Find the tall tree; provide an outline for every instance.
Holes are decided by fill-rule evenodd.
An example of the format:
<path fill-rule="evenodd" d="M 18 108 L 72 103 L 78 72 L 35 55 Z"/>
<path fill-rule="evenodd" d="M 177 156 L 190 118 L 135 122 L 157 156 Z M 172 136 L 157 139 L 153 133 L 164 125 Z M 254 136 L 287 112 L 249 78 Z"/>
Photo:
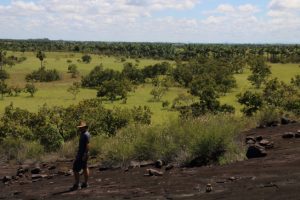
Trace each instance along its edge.
<path fill-rule="evenodd" d="M 262 83 L 266 81 L 266 78 L 270 76 L 271 74 L 270 66 L 267 65 L 263 57 L 257 57 L 257 58 L 252 60 L 250 63 L 250 69 L 252 72 L 252 73 L 248 78 L 248 79 L 252 84 L 253 85 L 258 89 L 262 84 Z"/>
<path fill-rule="evenodd" d="M 43 51 L 39 50 L 36 55 L 36 57 L 40 60 L 41 64 L 41 68 L 43 68 L 43 61 L 46 57 L 45 53 Z"/>

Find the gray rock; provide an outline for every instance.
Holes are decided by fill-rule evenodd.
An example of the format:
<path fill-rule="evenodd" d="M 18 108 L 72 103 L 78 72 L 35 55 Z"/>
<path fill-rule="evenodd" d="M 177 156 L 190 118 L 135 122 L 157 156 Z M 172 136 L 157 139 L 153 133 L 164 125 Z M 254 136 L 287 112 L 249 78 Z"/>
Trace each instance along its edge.
<path fill-rule="evenodd" d="M 245 140 L 245 143 L 249 145 L 254 144 L 256 143 L 256 139 L 252 136 L 247 136 Z"/>
<path fill-rule="evenodd" d="M 52 170 L 56 169 L 56 166 L 52 165 L 54 166 L 50 166 L 48 169 L 48 170 Z"/>
<path fill-rule="evenodd" d="M 256 136 L 255 140 L 258 142 L 259 142 L 264 139 L 263 138 L 262 136 Z"/>
<path fill-rule="evenodd" d="M 246 155 L 248 159 L 255 158 L 264 157 L 268 154 L 267 153 L 264 147 L 261 146 L 256 144 L 257 145 L 253 145 L 249 146 L 247 151 Z"/>
<path fill-rule="evenodd" d="M 160 169 L 161 168 L 163 167 L 164 163 L 162 160 L 157 160 L 155 163 L 155 167 Z"/>
<path fill-rule="evenodd" d="M 174 165 L 170 164 L 168 164 L 165 169 L 167 171 L 168 171 L 174 168 Z"/>
<path fill-rule="evenodd" d="M 207 184 L 206 187 L 206 191 L 207 193 L 212 192 L 213 188 L 211 184 Z"/>
<path fill-rule="evenodd" d="M 42 170 L 38 167 L 36 167 L 30 171 L 32 172 L 30 173 L 35 174 L 39 174 L 41 171 Z"/>
<path fill-rule="evenodd" d="M 281 123 L 282 125 L 286 125 L 291 123 L 291 120 L 286 117 L 282 117 L 281 119 Z"/>
<path fill-rule="evenodd" d="M 295 138 L 294 137 L 295 134 L 292 132 L 287 132 L 283 134 L 282 137 L 282 138 L 287 139 Z"/>
<path fill-rule="evenodd" d="M 163 172 L 153 169 L 147 169 L 146 172 L 147 170 L 147 174 L 144 175 L 153 176 L 163 176 Z"/>
<path fill-rule="evenodd" d="M 45 174 L 32 174 L 31 179 L 33 180 L 46 178 L 49 176 Z"/>
<path fill-rule="evenodd" d="M 2 178 L 2 182 L 5 183 L 6 183 L 12 180 L 12 177 L 10 176 L 5 176 Z"/>
<path fill-rule="evenodd" d="M 260 141 L 259 144 L 260 145 L 266 148 L 266 149 L 270 149 L 274 147 L 274 142 L 270 142 L 269 140 L 264 139 Z"/>

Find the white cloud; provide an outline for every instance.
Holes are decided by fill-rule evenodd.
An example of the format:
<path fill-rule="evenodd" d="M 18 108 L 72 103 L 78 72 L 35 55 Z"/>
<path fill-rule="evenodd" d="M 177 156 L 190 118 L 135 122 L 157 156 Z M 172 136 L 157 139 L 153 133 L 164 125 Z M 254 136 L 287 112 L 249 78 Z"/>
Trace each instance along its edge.
<path fill-rule="evenodd" d="M 242 12 L 251 13 L 255 13 L 260 11 L 256 6 L 249 4 L 244 4 L 246 5 L 242 5 L 238 6 L 238 10 Z"/>
<path fill-rule="evenodd" d="M 300 8 L 300 0 L 271 0 L 269 4 L 269 8 L 273 10 L 279 10 L 294 9 L 299 10 Z"/>
<path fill-rule="evenodd" d="M 230 13 L 235 12 L 236 9 L 231 5 L 229 4 L 222 4 L 218 6 L 216 10 L 216 12 L 223 13 Z"/>
<path fill-rule="evenodd" d="M 10 4 L 3 6 L 0 5 L 0 26 L 8 28 L 0 30 L 0 38 L 27 38 L 48 37 L 53 39 L 92 40 L 114 40 L 137 41 L 148 41 L 183 42 L 187 41 L 196 42 L 246 42 L 250 41 L 257 42 L 262 42 L 299 41 L 297 34 L 300 35 L 300 0 L 270 0 L 266 10 L 253 4 L 247 3 L 239 5 L 221 4 L 210 11 L 200 11 L 201 7 L 196 5 L 200 2 L 204 4 L 210 1 L 196 0 L 31 0 L 12 0 Z M 184 17 L 181 13 L 186 13 L 190 11 L 194 13 L 189 17 Z"/>

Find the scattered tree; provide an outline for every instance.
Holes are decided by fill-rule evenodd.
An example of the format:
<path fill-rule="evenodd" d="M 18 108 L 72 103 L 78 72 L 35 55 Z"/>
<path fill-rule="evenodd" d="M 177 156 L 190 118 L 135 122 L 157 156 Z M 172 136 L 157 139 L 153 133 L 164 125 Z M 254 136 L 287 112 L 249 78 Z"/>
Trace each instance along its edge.
<path fill-rule="evenodd" d="M 86 63 L 87 64 L 91 62 L 92 58 L 91 56 L 86 54 L 87 55 L 83 55 L 82 58 L 82 62 Z"/>
<path fill-rule="evenodd" d="M 247 116 L 251 116 L 259 110 L 263 105 L 263 99 L 261 95 L 257 93 L 249 92 L 251 91 L 246 91 L 246 92 L 237 96 L 238 98 L 238 102 L 244 106 L 241 111 Z"/>
<path fill-rule="evenodd" d="M 36 57 L 40 60 L 41 64 L 41 68 L 43 68 L 43 61 L 46 57 L 45 53 L 43 51 L 39 50 L 36 55 Z"/>
<path fill-rule="evenodd" d="M 270 76 L 271 72 L 270 70 L 270 66 L 267 65 L 263 57 L 259 57 L 257 58 L 252 60 L 252 61 L 250 64 L 250 70 L 252 71 L 252 75 L 249 76 L 248 79 L 252 84 L 253 85 L 258 89 L 262 84 L 262 83 L 266 81 L 266 78 Z"/>
<path fill-rule="evenodd" d="M 0 83 L 0 89 L 1 99 L 5 98 L 4 97 L 4 94 L 8 93 L 7 92 L 8 87 L 6 83 L 5 82 L 1 80 Z"/>
<path fill-rule="evenodd" d="M 77 78 L 79 74 L 79 72 L 77 68 L 77 65 L 73 64 L 70 64 L 68 67 L 68 73 L 71 73 L 71 78 Z"/>
<path fill-rule="evenodd" d="M 78 82 L 74 82 L 67 90 L 67 92 L 68 92 L 73 95 L 73 100 L 75 100 L 77 96 L 80 91 L 80 86 L 82 85 Z"/>
<path fill-rule="evenodd" d="M 38 90 L 34 84 L 32 83 L 27 83 L 25 87 L 25 92 L 30 94 L 32 98 L 33 96 L 34 98 L 34 95 L 37 91 Z"/>
<path fill-rule="evenodd" d="M 4 81 L 9 78 L 9 74 L 3 69 L 0 69 L 0 81 Z"/>

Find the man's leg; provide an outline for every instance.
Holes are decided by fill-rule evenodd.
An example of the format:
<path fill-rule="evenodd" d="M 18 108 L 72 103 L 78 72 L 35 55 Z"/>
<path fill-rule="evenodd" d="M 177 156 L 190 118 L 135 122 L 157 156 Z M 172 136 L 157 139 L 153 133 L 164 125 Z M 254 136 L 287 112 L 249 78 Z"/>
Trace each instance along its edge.
<path fill-rule="evenodd" d="M 81 167 L 81 162 L 78 162 L 80 161 L 76 159 L 74 163 L 73 164 L 74 182 L 75 180 L 73 187 L 72 186 L 71 190 L 76 190 L 80 188 L 79 186 L 80 186 L 79 180 L 80 182 L 80 176 L 79 172 Z"/>
<path fill-rule="evenodd" d="M 74 173 L 75 185 L 79 185 L 80 177 L 80 176 L 79 172 L 74 171 Z"/>
<path fill-rule="evenodd" d="M 84 178 L 85 182 L 83 182 L 87 184 L 88 183 L 89 173 L 89 168 L 87 167 L 83 169 Z"/>

